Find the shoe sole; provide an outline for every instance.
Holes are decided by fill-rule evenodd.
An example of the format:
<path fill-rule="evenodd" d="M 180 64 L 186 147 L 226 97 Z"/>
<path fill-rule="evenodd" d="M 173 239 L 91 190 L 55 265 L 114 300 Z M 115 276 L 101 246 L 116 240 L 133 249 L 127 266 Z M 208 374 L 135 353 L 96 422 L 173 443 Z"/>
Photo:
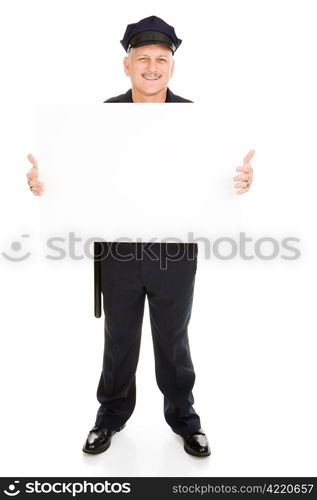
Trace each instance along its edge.
<path fill-rule="evenodd" d="M 83 452 L 88 454 L 92 454 L 93 455 L 105 452 L 110 446 L 111 445 L 112 437 L 110 441 L 110 442 L 102 448 L 100 448 L 96 450 L 91 450 L 85 449 L 85 445 L 82 449 Z M 123 426 L 118 429 L 114 431 L 113 437 L 115 433 L 119 432 L 125 427 L 125 423 Z"/>
<path fill-rule="evenodd" d="M 184 450 L 189 454 L 196 457 L 206 457 L 211 455 L 211 451 L 206 452 L 202 453 L 196 452 L 189 448 L 185 445 L 184 446 Z"/>

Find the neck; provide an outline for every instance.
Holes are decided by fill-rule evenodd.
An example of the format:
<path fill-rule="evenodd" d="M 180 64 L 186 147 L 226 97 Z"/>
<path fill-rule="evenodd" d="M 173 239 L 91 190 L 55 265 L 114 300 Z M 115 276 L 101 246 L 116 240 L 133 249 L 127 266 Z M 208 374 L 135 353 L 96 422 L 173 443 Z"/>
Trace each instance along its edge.
<path fill-rule="evenodd" d="M 157 94 L 153 95 L 145 95 L 139 92 L 136 88 L 132 87 L 132 99 L 134 103 L 139 103 L 158 102 L 166 102 L 167 92 L 167 88 L 165 88 L 158 92 Z"/>

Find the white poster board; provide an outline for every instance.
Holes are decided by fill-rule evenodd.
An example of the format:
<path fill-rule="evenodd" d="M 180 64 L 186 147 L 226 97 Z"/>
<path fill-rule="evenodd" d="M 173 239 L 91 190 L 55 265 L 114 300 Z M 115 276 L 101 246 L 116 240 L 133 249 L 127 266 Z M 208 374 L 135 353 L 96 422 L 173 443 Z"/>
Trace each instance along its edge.
<path fill-rule="evenodd" d="M 46 236 L 68 232 L 78 232 L 88 238 L 97 237 L 110 241 L 148 241 L 169 239 L 188 241 L 189 232 L 202 235 L 218 228 L 219 213 L 221 213 L 221 229 L 234 227 L 237 210 L 237 196 L 233 187 L 234 168 L 241 163 L 242 151 L 239 145 L 239 133 L 233 116 L 229 116 L 230 110 L 209 109 L 206 105 L 188 104 L 124 104 L 118 105 L 78 105 L 42 106 L 39 110 L 39 171 L 46 188 L 41 201 L 41 227 Z M 227 144 L 227 136 L 235 138 L 235 143 Z"/>

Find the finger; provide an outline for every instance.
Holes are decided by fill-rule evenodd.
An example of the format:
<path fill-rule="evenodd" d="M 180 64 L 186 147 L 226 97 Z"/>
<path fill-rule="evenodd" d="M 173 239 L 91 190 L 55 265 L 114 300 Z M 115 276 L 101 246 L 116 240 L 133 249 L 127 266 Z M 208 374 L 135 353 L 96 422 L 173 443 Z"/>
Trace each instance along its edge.
<path fill-rule="evenodd" d="M 32 188 L 32 193 L 36 195 L 40 195 L 42 193 L 42 189 L 40 188 Z"/>
<path fill-rule="evenodd" d="M 243 194 L 247 192 L 248 190 L 248 188 L 244 189 L 240 189 L 240 190 L 235 193 L 237 194 Z"/>
<path fill-rule="evenodd" d="M 246 186 L 245 182 L 247 181 L 245 181 L 238 183 L 234 184 L 234 187 L 237 188 L 241 188 L 246 187 Z"/>
<path fill-rule="evenodd" d="M 253 149 L 251 149 L 244 158 L 243 160 L 244 164 L 245 164 L 249 163 L 254 156 L 255 154 L 255 150 Z"/>
<path fill-rule="evenodd" d="M 248 173 L 252 172 L 253 168 L 250 166 L 242 166 L 244 167 L 240 167 L 236 168 L 236 171 L 246 172 L 250 172 Z"/>
<path fill-rule="evenodd" d="M 27 157 L 28 159 L 31 163 L 36 170 L 38 168 L 38 164 L 36 159 L 35 158 L 32 154 L 28 154 Z"/>
<path fill-rule="evenodd" d="M 27 173 L 27 175 L 26 173 L 27 178 L 38 177 L 39 175 L 38 171 L 36 167 L 32 167 Z"/>
<path fill-rule="evenodd" d="M 38 181 L 30 181 L 29 184 L 32 188 L 39 189 L 42 187 L 42 183 Z"/>
<path fill-rule="evenodd" d="M 247 174 L 241 174 L 232 178 L 234 179 L 232 180 L 236 181 L 249 180 L 249 175 Z"/>
<path fill-rule="evenodd" d="M 39 179 L 39 177 L 37 176 L 30 176 L 28 179 L 28 184 L 33 183 L 40 182 Z"/>

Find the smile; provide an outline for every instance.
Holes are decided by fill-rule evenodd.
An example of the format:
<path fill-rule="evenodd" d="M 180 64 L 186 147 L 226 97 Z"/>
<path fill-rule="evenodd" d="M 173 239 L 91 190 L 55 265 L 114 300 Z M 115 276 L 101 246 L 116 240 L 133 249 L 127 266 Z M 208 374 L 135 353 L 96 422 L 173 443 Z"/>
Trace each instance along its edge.
<path fill-rule="evenodd" d="M 159 80 L 157 79 L 161 78 L 161 76 L 157 77 L 149 77 L 143 76 L 144 79 L 149 80 Z"/>

